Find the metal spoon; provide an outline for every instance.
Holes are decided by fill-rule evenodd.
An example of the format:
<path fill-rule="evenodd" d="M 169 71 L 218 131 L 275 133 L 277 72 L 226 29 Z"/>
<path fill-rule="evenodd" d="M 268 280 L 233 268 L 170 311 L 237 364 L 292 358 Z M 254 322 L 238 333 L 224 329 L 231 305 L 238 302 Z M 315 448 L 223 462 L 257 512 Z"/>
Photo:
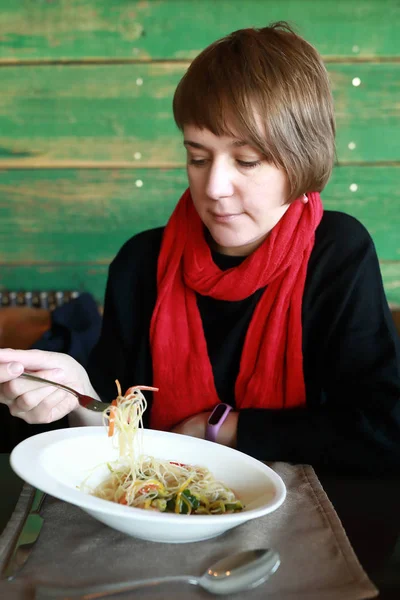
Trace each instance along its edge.
<path fill-rule="evenodd" d="M 280 564 L 279 554 L 273 550 L 264 548 L 245 551 L 228 556 L 210 566 L 201 577 L 189 575 L 160 577 L 133 581 L 127 581 L 81 587 L 54 587 L 39 585 L 36 589 L 35 600 L 67 600 L 78 597 L 82 600 L 89 600 L 89 598 L 101 598 L 146 587 L 164 584 L 170 582 L 183 582 L 199 586 L 211 593 L 220 595 L 234 593 L 254 588 L 265 582 L 278 568 Z"/>
<path fill-rule="evenodd" d="M 110 405 L 110 403 L 105 403 L 95 399 L 89 396 L 82 394 L 71 388 L 65 385 L 49 380 L 40 377 L 27 372 L 23 372 L 19 377 L 20 377 L 35 381 L 48 384 L 52 386 L 57 387 L 66 391 L 76 396 L 78 400 L 80 405 L 90 410 L 97 412 L 102 412 L 107 409 Z"/>

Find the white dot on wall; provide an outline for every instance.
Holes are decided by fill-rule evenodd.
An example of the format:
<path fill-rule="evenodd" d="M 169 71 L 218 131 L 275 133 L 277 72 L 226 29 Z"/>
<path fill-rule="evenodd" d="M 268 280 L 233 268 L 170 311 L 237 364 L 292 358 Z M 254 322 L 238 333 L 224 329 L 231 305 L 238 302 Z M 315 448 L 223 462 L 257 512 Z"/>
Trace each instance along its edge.
<path fill-rule="evenodd" d="M 350 186 L 350 191 L 354 192 L 358 190 L 358 185 L 356 183 L 352 183 Z"/>
<path fill-rule="evenodd" d="M 134 158 L 137 160 L 141 159 L 142 156 L 140 152 L 135 152 L 134 154 Z"/>
<path fill-rule="evenodd" d="M 136 80 L 136 84 L 139 86 L 143 85 L 143 79 L 141 78 L 137 78 Z"/>
<path fill-rule="evenodd" d="M 361 79 L 358 77 L 354 77 L 356 78 L 353 78 L 352 82 L 353 86 L 357 87 L 360 86 L 361 82 Z"/>
<path fill-rule="evenodd" d="M 140 187 L 139 188 L 143 186 L 143 181 L 138 179 L 138 180 L 135 181 L 135 183 L 136 187 Z"/>
<path fill-rule="evenodd" d="M 359 51 L 360 50 L 358 45 L 354 45 L 352 48 L 352 50 L 354 53 L 358 53 Z"/>
<path fill-rule="evenodd" d="M 356 148 L 356 144 L 354 142 L 350 142 L 348 145 L 348 147 L 350 150 L 354 150 Z"/>

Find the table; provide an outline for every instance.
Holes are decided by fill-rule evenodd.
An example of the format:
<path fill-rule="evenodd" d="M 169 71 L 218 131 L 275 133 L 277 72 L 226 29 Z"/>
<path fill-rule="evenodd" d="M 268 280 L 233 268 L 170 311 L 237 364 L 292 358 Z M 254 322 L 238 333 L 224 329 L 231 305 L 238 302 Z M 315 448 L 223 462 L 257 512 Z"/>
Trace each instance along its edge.
<path fill-rule="evenodd" d="M 341 520 L 354 549 L 365 570 L 380 590 L 379 600 L 399 600 L 400 596 L 400 477 L 361 478 L 327 475 L 317 471 L 318 476 L 327 494 L 335 508 Z M 13 472 L 9 464 L 9 455 L 0 453 L 0 532 L 2 531 L 11 515 L 23 483 Z"/>

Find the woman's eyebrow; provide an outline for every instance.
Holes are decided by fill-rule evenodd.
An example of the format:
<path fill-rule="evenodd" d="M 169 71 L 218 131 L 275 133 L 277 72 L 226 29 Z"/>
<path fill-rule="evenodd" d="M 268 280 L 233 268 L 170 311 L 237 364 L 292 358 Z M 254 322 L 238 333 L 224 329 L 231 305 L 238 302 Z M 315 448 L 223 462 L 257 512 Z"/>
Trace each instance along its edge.
<path fill-rule="evenodd" d="M 203 149 L 206 150 L 206 147 L 199 143 L 192 141 L 188 140 L 184 140 L 183 144 L 185 145 L 183 146 L 188 146 L 199 149 Z"/>
<path fill-rule="evenodd" d="M 243 140 L 237 140 L 230 144 L 234 147 L 241 147 L 250 145 L 245 141 Z"/>
<path fill-rule="evenodd" d="M 194 148 L 199 149 L 207 150 L 207 148 L 203 145 L 197 142 L 196 142 L 189 140 L 184 140 L 184 143 L 183 141 L 184 146 L 189 146 Z M 229 144 L 233 147 L 239 147 L 248 146 L 248 142 L 241 140 L 237 140 Z"/>

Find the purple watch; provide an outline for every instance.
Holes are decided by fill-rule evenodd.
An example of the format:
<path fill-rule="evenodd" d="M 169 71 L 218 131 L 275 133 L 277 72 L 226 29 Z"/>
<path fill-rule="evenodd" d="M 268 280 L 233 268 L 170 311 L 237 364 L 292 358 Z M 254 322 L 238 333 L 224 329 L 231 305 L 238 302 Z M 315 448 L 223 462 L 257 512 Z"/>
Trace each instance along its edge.
<path fill-rule="evenodd" d="M 233 407 L 225 403 L 219 403 L 213 410 L 209 417 L 207 424 L 206 430 L 205 439 L 211 441 L 216 442 L 217 435 L 220 428 L 227 417 L 232 408 Z"/>

